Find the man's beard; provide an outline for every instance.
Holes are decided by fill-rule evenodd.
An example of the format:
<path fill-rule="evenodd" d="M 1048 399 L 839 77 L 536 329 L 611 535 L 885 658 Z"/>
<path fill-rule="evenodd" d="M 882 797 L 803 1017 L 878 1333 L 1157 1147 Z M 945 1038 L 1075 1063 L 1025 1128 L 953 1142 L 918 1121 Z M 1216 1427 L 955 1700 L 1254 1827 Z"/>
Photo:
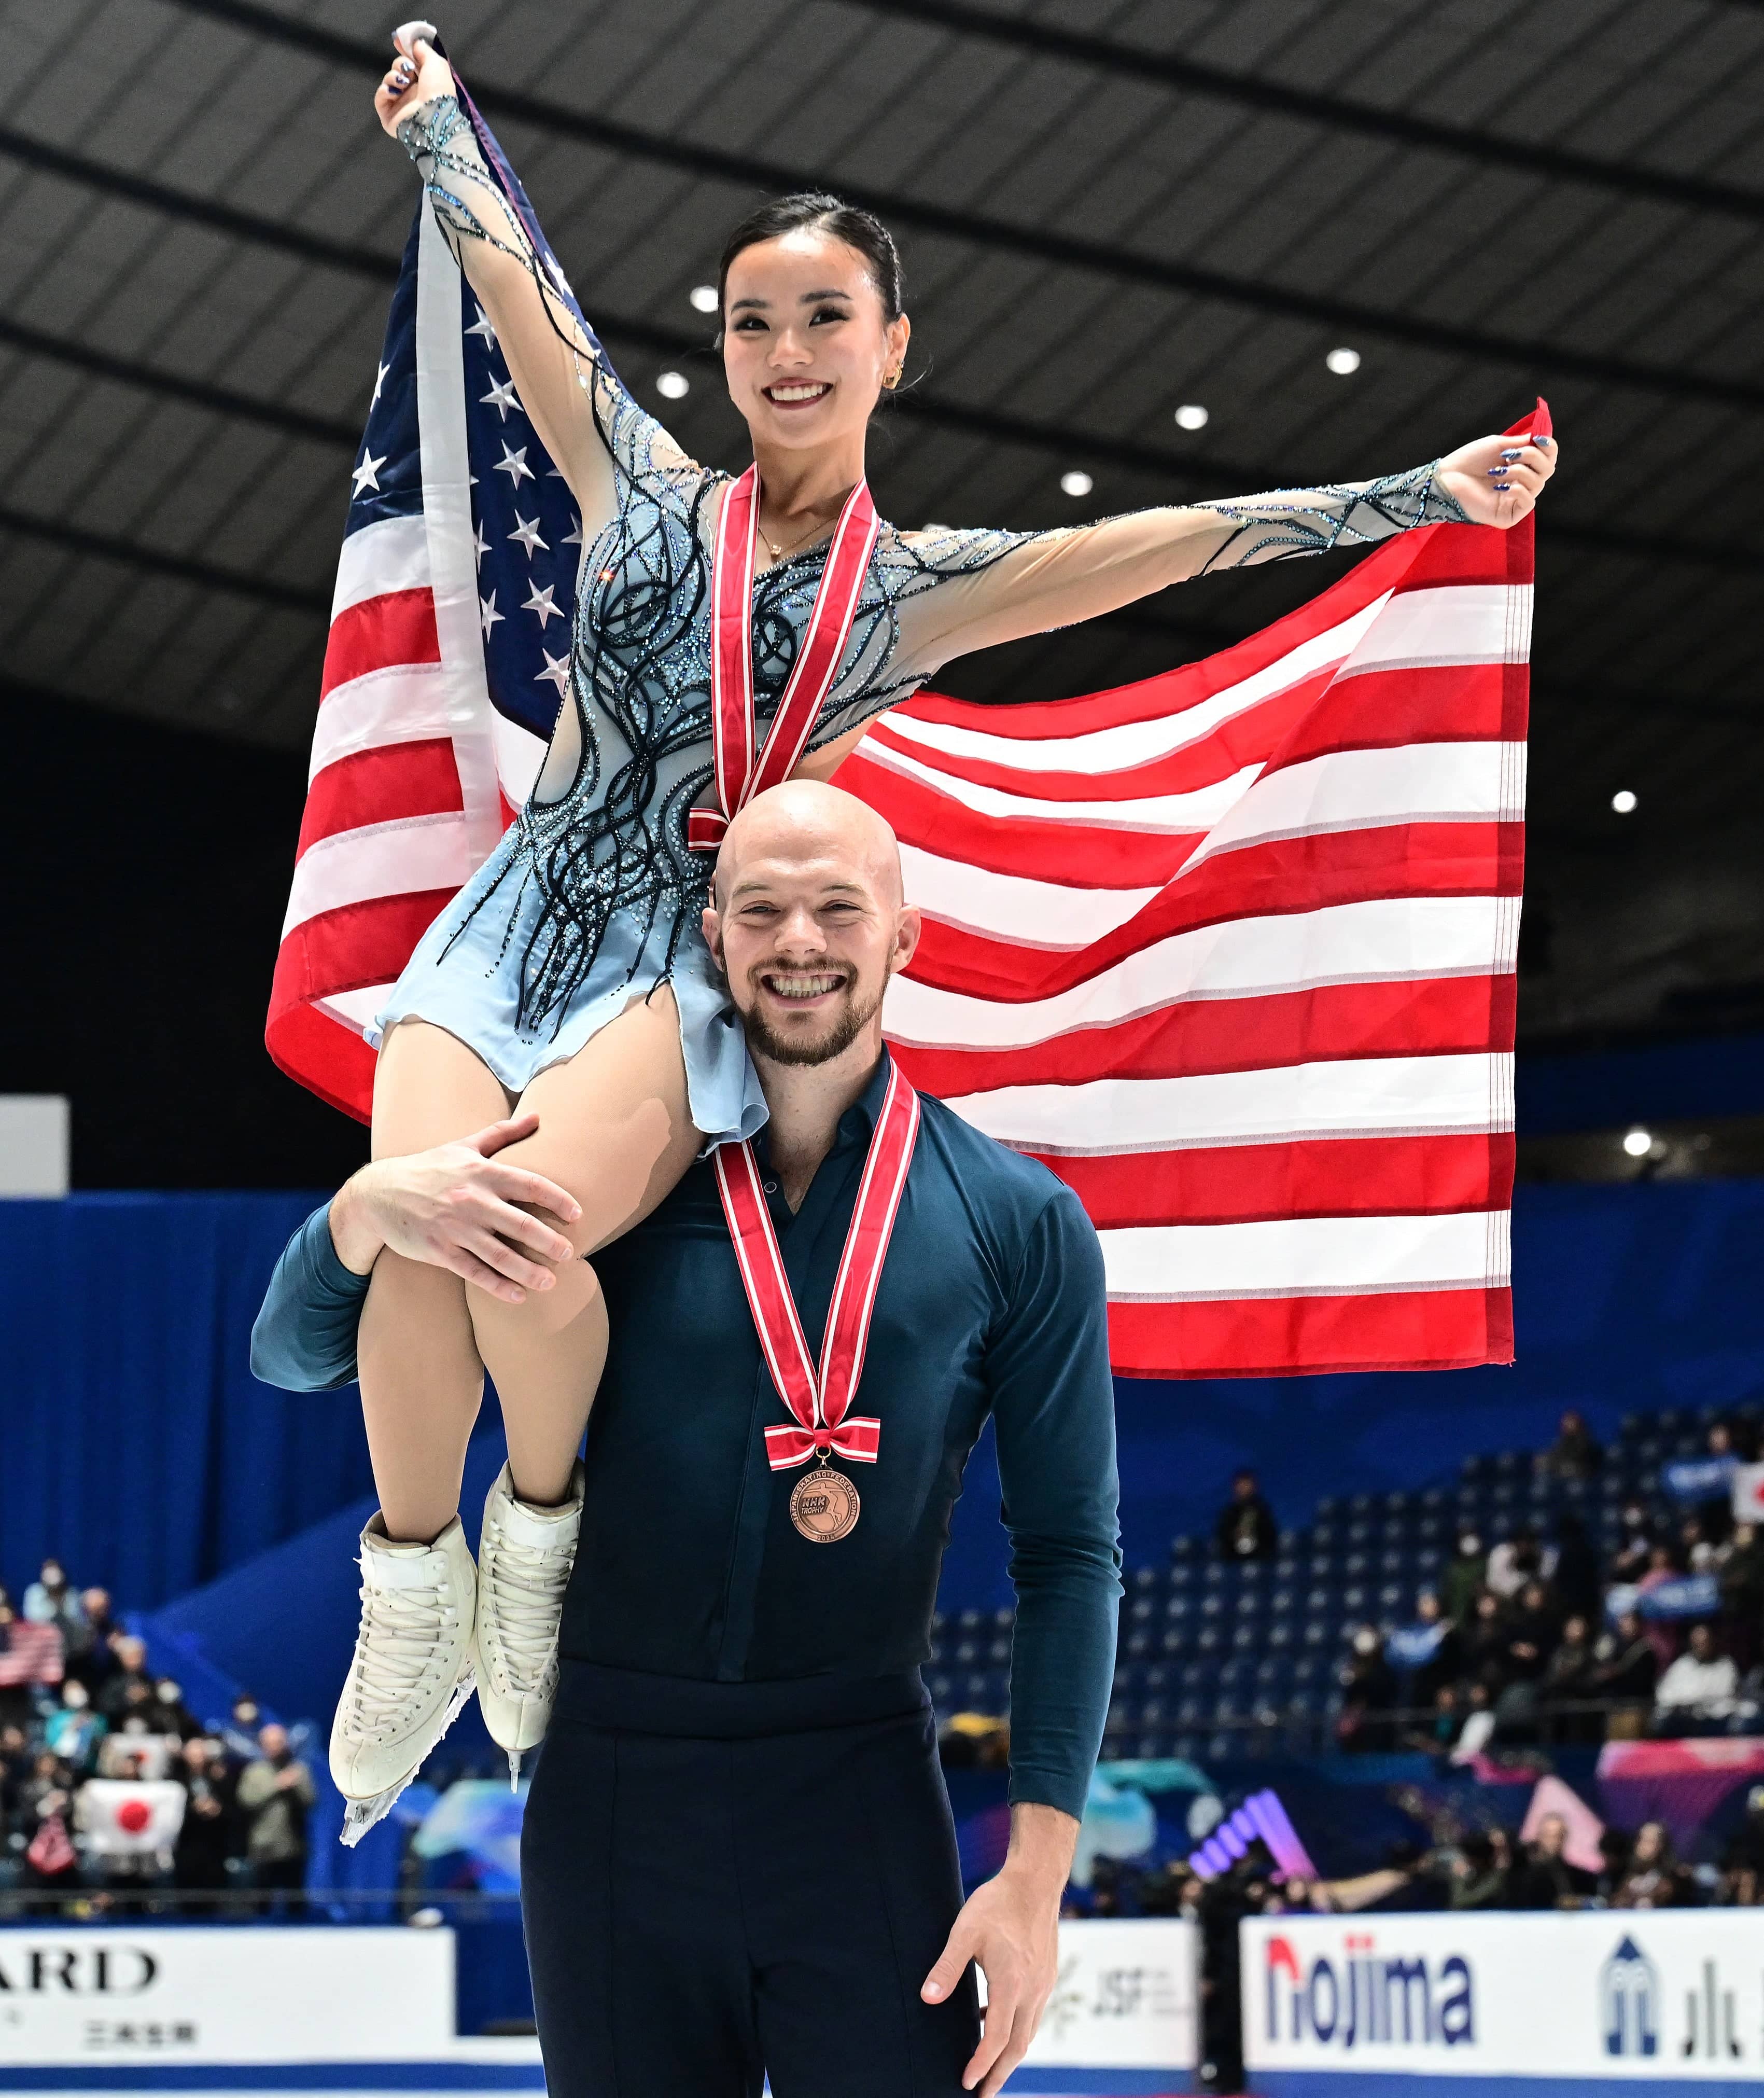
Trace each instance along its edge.
<path fill-rule="evenodd" d="M 844 1007 L 821 1035 L 810 1038 L 788 1039 L 773 1032 L 761 1012 L 758 1003 L 741 1015 L 751 1050 L 779 1065 L 811 1068 L 834 1060 L 847 1049 L 879 1011 L 882 994 L 880 990 L 866 1003 L 856 994 L 852 981 L 847 978 Z"/>

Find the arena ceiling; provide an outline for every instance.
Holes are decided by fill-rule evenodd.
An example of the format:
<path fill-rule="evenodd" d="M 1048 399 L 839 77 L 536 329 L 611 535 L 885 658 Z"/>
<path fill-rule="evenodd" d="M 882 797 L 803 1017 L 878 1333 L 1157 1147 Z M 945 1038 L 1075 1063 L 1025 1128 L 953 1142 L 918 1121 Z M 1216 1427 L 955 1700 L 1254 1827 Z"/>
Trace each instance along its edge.
<path fill-rule="evenodd" d="M 1748 1014 L 1764 980 L 1764 858 L 1756 612 L 1764 444 L 1764 6 L 1726 0 L 443 0 L 443 34 L 515 163 L 624 375 L 702 458 L 734 465 L 743 449 L 690 289 L 711 278 L 726 225 L 762 192 L 830 186 L 880 210 L 905 249 L 918 381 L 878 439 L 874 476 L 883 511 L 900 520 L 1042 525 L 1149 503 L 1407 467 L 1550 399 L 1565 463 L 1540 525 L 1533 779 L 1535 886 L 1522 1013 L 1534 1033 Z M 348 479 L 415 185 L 368 106 L 400 9 L 324 0 L 0 0 L 0 669 L 16 700 L 70 698 L 292 751 L 308 737 Z M 973 695 L 1041 696 L 1105 686 L 1209 652 L 1318 588 L 1320 564 L 1193 585 L 1107 622 L 953 668 L 945 682 Z M 656 401 L 664 369 L 689 380 L 684 399 Z"/>

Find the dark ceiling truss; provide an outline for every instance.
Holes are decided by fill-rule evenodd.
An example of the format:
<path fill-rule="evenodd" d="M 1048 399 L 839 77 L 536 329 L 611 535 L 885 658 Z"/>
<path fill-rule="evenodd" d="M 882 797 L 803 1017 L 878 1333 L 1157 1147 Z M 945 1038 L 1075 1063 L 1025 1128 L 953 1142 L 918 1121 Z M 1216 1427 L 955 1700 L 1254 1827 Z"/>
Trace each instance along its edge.
<path fill-rule="evenodd" d="M 330 612 L 330 592 L 303 587 L 155 548 L 0 504 L 0 528 L 75 554 L 112 561 L 139 570 L 247 599 L 275 608 L 324 617 Z"/>
<path fill-rule="evenodd" d="M 893 397 L 889 414 L 1090 466 L 1104 464 L 1239 493 L 1268 485 L 1280 477 L 1274 469 L 1132 438 L 1110 437 L 908 390 Z M 336 241 L 103 165 L 0 127 L 0 155 L 167 215 L 206 225 L 229 235 L 388 284 L 396 280 L 399 258 L 379 250 Z M 94 349 L 0 318 L 0 343 L 124 384 L 305 438 L 352 450 L 361 437 L 356 426 Z M 1758 557 L 1745 546 L 1626 533 L 1552 518 L 1548 529 L 1556 543 L 1639 560 L 1674 561 L 1714 569 L 1753 573 Z M 594 324 L 608 340 L 670 358 L 703 360 L 711 353 L 704 339 L 690 331 L 595 310 Z"/>
<path fill-rule="evenodd" d="M 922 232 L 1038 261 L 1359 335 L 1399 341 L 1455 358 L 1471 358 L 1520 368 L 1534 381 L 1564 377 L 1755 410 L 1764 410 L 1764 384 L 1671 368 L 1393 312 L 1011 222 L 832 175 L 674 138 L 510 88 L 473 82 L 472 94 L 485 112 L 611 151 L 749 189 L 774 192 L 830 187 L 885 217 Z M 289 19 L 253 0 L 172 0 L 171 4 L 367 75 L 383 73 L 387 54 L 379 46 Z"/>
<path fill-rule="evenodd" d="M 1051 57 L 1145 83 L 1151 81 L 1177 90 L 1397 146 L 1434 151 L 1485 165 L 1764 224 L 1764 195 L 1735 186 L 1585 156 L 1503 135 L 1458 126 L 1250 76 L 1029 18 L 1004 15 L 958 0 L 843 0 L 843 3 L 872 15 L 908 20 L 1031 55 Z"/>

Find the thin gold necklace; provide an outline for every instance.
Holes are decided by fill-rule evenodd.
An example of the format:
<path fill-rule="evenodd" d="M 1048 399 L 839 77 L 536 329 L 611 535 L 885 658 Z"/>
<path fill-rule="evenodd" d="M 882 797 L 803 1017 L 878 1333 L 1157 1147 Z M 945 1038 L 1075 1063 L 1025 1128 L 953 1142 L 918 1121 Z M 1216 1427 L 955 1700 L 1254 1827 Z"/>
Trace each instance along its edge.
<path fill-rule="evenodd" d="M 776 542 L 765 532 L 762 524 L 759 527 L 761 538 L 775 562 L 781 560 L 788 552 L 803 544 L 817 532 L 827 529 L 816 520 L 797 538 L 781 546 Z"/>

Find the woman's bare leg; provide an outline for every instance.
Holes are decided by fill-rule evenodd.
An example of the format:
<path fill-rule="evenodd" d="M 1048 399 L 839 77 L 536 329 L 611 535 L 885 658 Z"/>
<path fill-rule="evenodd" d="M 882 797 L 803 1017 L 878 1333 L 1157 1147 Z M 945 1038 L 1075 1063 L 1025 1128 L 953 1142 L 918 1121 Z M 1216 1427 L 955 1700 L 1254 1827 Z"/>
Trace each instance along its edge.
<path fill-rule="evenodd" d="M 445 1270 L 387 1251 L 375 1262 L 361 1323 L 357 1360 L 373 1473 L 389 1539 L 427 1543 L 436 1537 L 457 1512 L 466 1444 L 481 1403 L 484 1373 L 466 1304 L 467 1284 Z M 510 1095 L 486 1066 L 454 1036 L 428 1023 L 409 1019 L 392 1027 L 381 1051 L 374 1096 L 373 1149 L 375 1157 L 405 1155 L 459 1138 L 507 1113 Z"/>
<path fill-rule="evenodd" d="M 571 1059 L 538 1075 L 522 1097 L 521 1107 L 540 1115 L 539 1130 L 501 1156 L 562 1184 L 581 1205 L 581 1218 L 562 1229 L 583 1254 L 612 1241 L 649 1214 L 679 1181 L 703 1142 L 690 1119 L 676 1012 L 672 990 L 664 986 L 646 999 L 637 999 Z M 561 1271 L 555 1287 L 515 1306 L 472 1288 L 464 1293 L 478 1351 L 501 1396 L 514 1492 L 523 1500 L 542 1508 L 563 1500 L 605 1358 L 608 1325 L 597 1281 L 585 1259 Z"/>

